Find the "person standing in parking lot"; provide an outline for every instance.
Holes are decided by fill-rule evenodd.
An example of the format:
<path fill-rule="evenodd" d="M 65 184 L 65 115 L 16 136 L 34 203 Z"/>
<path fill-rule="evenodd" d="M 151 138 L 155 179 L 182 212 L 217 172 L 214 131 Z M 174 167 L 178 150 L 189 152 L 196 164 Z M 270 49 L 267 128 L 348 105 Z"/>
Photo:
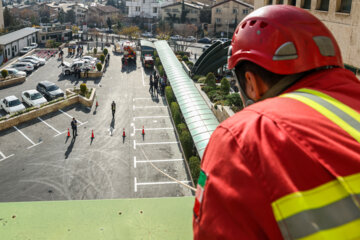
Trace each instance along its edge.
<path fill-rule="evenodd" d="M 71 125 L 73 133 L 73 137 L 76 137 L 78 135 L 77 132 L 77 122 L 75 118 L 73 118 L 72 122 L 71 120 Z"/>
<path fill-rule="evenodd" d="M 111 105 L 112 115 L 113 119 L 114 118 L 116 109 L 116 105 L 114 101 L 113 101 Z"/>

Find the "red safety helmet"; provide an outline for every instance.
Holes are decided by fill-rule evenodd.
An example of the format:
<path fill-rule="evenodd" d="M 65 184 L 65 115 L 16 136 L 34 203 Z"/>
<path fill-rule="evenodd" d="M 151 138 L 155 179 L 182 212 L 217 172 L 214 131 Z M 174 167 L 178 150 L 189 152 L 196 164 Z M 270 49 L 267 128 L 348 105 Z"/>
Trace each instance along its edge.
<path fill-rule="evenodd" d="M 250 61 L 266 69 L 271 72 L 285 75 L 298 73 L 325 66 L 334 66 L 343 67 L 343 64 L 339 47 L 334 37 L 324 24 L 314 16 L 302 9 L 296 7 L 285 5 L 272 5 L 260 8 L 250 14 L 240 22 L 235 31 L 229 51 L 228 68 L 233 69 L 240 62 L 245 60 Z"/>

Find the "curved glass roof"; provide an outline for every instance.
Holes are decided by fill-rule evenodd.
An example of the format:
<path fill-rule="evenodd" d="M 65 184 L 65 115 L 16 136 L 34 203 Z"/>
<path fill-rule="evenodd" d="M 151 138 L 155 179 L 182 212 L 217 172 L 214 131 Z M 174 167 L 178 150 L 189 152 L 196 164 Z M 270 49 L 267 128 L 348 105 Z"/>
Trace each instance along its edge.
<path fill-rule="evenodd" d="M 166 41 L 157 41 L 155 44 L 156 49 L 174 93 L 181 110 L 200 157 L 202 158 L 207 144 L 212 133 L 219 124 L 218 121 L 194 84 L 192 79 L 187 75 L 179 61 Z"/>

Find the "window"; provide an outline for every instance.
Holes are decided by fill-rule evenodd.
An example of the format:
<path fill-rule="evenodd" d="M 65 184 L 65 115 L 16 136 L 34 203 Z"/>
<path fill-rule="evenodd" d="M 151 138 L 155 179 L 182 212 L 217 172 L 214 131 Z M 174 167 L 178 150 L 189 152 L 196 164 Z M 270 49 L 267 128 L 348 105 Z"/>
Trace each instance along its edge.
<path fill-rule="evenodd" d="M 233 14 L 237 14 L 238 13 L 238 9 L 233 9 Z"/>
<path fill-rule="evenodd" d="M 221 13 L 221 9 L 220 8 L 216 8 L 216 13 Z"/>
<path fill-rule="evenodd" d="M 350 13 L 351 10 L 352 0 L 337 0 L 337 12 Z"/>
<path fill-rule="evenodd" d="M 305 9 L 310 9 L 311 7 L 311 0 L 302 0 L 302 2 L 301 7 Z"/>
<path fill-rule="evenodd" d="M 197 21 L 197 19 L 196 18 L 192 18 L 189 20 L 193 23 L 196 23 Z"/>
<path fill-rule="evenodd" d="M 45 40 L 45 36 L 42 36 L 42 40 Z"/>
<path fill-rule="evenodd" d="M 136 7 L 136 12 L 140 12 L 140 7 Z"/>
<path fill-rule="evenodd" d="M 288 3 L 289 5 L 296 6 L 296 0 L 289 0 Z"/>
<path fill-rule="evenodd" d="M 245 15 L 249 13 L 249 10 L 247 9 L 243 9 L 243 15 Z"/>
<path fill-rule="evenodd" d="M 143 0 L 143 3 L 145 3 L 145 0 Z"/>
<path fill-rule="evenodd" d="M 220 23 L 221 21 L 221 19 L 220 18 L 216 18 L 216 23 Z"/>
<path fill-rule="evenodd" d="M 10 48 L 8 48 L 8 56 L 10 56 Z"/>
<path fill-rule="evenodd" d="M 318 0 L 318 3 L 317 10 L 326 11 L 328 11 L 329 7 L 329 0 Z"/>
<path fill-rule="evenodd" d="M 267 5 L 272 5 L 273 3 L 273 1 L 272 0 L 268 0 L 267 3 Z"/>
<path fill-rule="evenodd" d="M 157 13 L 157 7 L 153 7 L 153 13 Z"/>
<path fill-rule="evenodd" d="M 283 4 L 285 2 L 282 0 L 276 0 L 276 4 Z"/>

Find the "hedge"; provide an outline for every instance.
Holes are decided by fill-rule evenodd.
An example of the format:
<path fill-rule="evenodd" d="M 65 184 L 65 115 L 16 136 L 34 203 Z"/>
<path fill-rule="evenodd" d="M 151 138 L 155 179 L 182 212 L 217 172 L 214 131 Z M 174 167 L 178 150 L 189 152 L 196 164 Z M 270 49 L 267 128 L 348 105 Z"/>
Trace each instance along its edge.
<path fill-rule="evenodd" d="M 180 136 L 180 141 L 182 145 L 184 152 L 185 155 L 188 160 L 192 155 L 192 151 L 194 146 L 190 133 L 187 131 L 183 131 Z"/>
<path fill-rule="evenodd" d="M 8 76 L 8 71 L 5 69 L 4 68 L 1 72 L 2 77 L 5 78 Z"/>
<path fill-rule="evenodd" d="M 176 101 L 174 94 L 172 90 L 171 86 L 166 86 L 165 89 L 165 93 L 168 103 L 171 103 Z"/>
<path fill-rule="evenodd" d="M 101 71 L 102 69 L 102 64 L 101 63 L 97 63 L 96 66 L 98 71 Z"/>
<path fill-rule="evenodd" d="M 85 94 L 87 90 L 87 88 L 86 83 L 82 83 L 81 85 L 80 83 L 80 91 L 82 96 L 85 96 Z"/>
<path fill-rule="evenodd" d="M 171 107 L 170 107 L 174 121 L 175 125 L 177 125 L 181 123 L 181 117 L 180 108 L 177 102 L 171 102 Z"/>
<path fill-rule="evenodd" d="M 185 123 L 181 123 L 177 125 L 177 129 L 180 136 L 182 132 L 187 131 L 188 131 L 187 127 Z"/>
<path fill-rule="evenodd" d="M 191 173 L 193 179 L 195 184 L 198 182 L 199 175 L 200 171 L 200 160 L 199 158 L 195 156 L 191 156 L 189 160 L 189 165 Z"/>
<path fill-rule="evenodd" d="M 108 53 L 108 49 L 106 48 L 103 49 L 103 54 L 106 56 Z"/>
<path fill-rule="evenodd" d="M 105 59 L 105 55 L 103 54 L 101 55 L 100 56 L 100 60 L 103 65 Z"/>
<path fill-rule="evenodd" d="M 215 76 L 212 72 L 209 72 L 206 77 L 206 78 L 205 82 L 207 86 L 212 87 L 216 88 L 214 87 L 216 87 L 216 83 Z"/>
<path fill-rule="evenodd" d="M 223 79 L 222 77 L 220 89 L 224 92 L 225 95 L 229 94 L 230 88 L 230 84 L 228 80 L 226 80 L 228 79 L 224 77 Z"/>

